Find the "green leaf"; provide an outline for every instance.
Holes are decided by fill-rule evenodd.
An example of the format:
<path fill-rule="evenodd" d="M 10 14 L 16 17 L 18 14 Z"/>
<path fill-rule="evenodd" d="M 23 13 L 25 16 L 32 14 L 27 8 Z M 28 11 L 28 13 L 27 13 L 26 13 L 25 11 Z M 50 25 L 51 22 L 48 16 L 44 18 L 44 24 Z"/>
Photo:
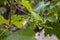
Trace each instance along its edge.
<path fill-rule="evenodd" d="M 34 20 L 41 20 L 42 22 L 42 18 L 36 13 L 32 11 L 30 11 L 32 16 L 36 19 Z"/>
<path fill-rule="evenodd" d="M 15 25 L 19 28 L 22 28 L 24 20 L 23 21 L 19 15 L 18 16 L 16 15 L 12 15 L 11 23 Z"/>
<path fill-rule="evenodd" d="M 24 7 L 25 7 L 30 11 L 32 11 L 32 9 L 31 5 L 28 1 L 24 0 L 22 0 L 21 3 Z"/>
<path fill-rule="evenodd" d="M 45 19 L 51 22 L 56 22 L 57 21 L 56 17 L 52 16 L 49 16 Z"/>
<path fill-rule="evenodd" d="M 60 23 L 55 22 L 53 23 L 47 22 L 46 24 L 49 26 L 53 27 L 53 29 L 45 29 L 45 35 L 49 34 L 50 35 L 55 34 L 60 40 Z"/>
<path fill-rule="evenodd" d="M 33 9 L 33 11 L 39 14 L 44 12 L 46 9 L 46 8 L 50 3 L 51 2 L 47 2 L 45 5 L 44 1 L 40 1 L 37 5 L 37 7 Z"/>
<path fill-rule="evenodd" d="M 13 21 L 17 21 L 21 20 L 21 16 L 19 15 L 12 15 L 11 21 L 12 20 Z"/>
<path fill-rule="evenodd" d="M 35 40 L 35 36 L 34 38 L 35 34 L 33 31 L 34 30 L 28 29 L 23 29 L 19 31 L 14 34 L 10 35 L 11 36 L 8 36 L 6 40 Z"/>
<path fill-rule="evenodd" d="M 4 24 L 2 23 L 8 24 L 8 20 L 6 20 L 3 18 L 4 17 L 0 15 L 0 24 Z"/>
<path fill-rule="evenodd" d="M 23 21 L 19 21 L 21 22 L 18 21 L 17 22 L 13 22 L 14 25 L 18 28 L 22 28 L 23 24 Z"/>

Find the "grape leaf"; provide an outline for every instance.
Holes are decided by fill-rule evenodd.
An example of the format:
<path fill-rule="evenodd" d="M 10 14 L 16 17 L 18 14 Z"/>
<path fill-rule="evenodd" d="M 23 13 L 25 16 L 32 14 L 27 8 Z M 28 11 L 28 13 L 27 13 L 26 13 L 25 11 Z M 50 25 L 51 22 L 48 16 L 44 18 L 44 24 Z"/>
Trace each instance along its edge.
<path fill-rule="evenodd" d="M 50 35 L 55 34 L 60 40 L 60 23 L 54 22 L 52 23 L 50 22 L 45 23 L 49 26 L 53 27 L 52 31 L 51 29 L 45 29 L 45 35 L 50 34 Z"/>
<path fill-rule="evenodd" d="M 25 7 L 30 11 L 32 11 L 32 9 L 31 5 L 28 1 L 24 0 L 22 0 L 21 3 L 24 7 Z"/>
<path fill-rule="evenodd" d="M 8 24 L 8 20 L 6 20 L 3 18 L 4 17 L 0 15 L 0 24 L 4 24 L 2 23 Z"/>
<path fill-rule="evenodd" d="M 8 39 L 5 40 L 35 40 L 34 35 L 35 37 L 35 33 L 30 29 L 23 29 L 19 31 L 14 34 L 13 34 L 6 38 Z"/>
<path fill-rule="evenodd" d="M 52 16 L 49 16 L 45 19 L 51 22 L 56 22 L 57 21 L 56 17 Z"/>
<path fill-rule="evenodd" d="M 11 22 L 13 24 L 19 28 L 22 28 L 23 24 L 24 21 L 23 21 L 19 15 L 18 16 L 16 15 L 12 15 Z"/>
<path fill-rule="evenodd" d="M 37 5 L 37 7 L 33 9 L 33 11 L 39 14 L 45 11 L 47 6 L 51 3 L 49 2 L 48 1 L 45 5 L 44 1 L 40 1 Z"/>

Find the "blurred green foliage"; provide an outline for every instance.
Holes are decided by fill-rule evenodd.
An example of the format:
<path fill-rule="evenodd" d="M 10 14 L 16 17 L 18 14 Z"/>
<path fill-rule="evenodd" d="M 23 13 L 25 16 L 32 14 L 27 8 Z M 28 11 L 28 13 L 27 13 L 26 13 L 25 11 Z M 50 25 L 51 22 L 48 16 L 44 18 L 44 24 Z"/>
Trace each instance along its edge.
<path fill-rule="evenodd" d="M 10 31 L 6 31 L 5 33 L 3 30 L 2 31 L 0 30 L 0 35 L 2 32 L 4 32 L 0 37 L 0 40 L 37 40 L 34 38 L 35 34 L 33 30 L 37 25 L 38 27 L 44 27 L 45 30 L 45 35 L 50 34 L 50 35 L 55 34 L 60 39 L 60 0 L 52 0 L 50 1 L 49 0 L 46 2 L 46 1 L 41 1 L 41 0 L 34 6 L 35 0 L 16 0 L 16 2 L 18 2 L 18 4 L 22 4 L 24 8 L 26 8 L 30 12 L 29 15 L 26 15 L 26 16 L 15 15 L 13 14 L 11 15 L 11 20 L 9 19 L 9 20 L 6 20 L 3 18 L 3 16 L 0 15 L 0 26 L 1 24 L 6 24 L 10 26 L 7 26 L 9 28 L 11 26 L 11 24 L 14 24 L 17 28 L 20 28 L 21 30 L 15 33 L 13 33 L 11 32 L 12 34 L 9 33 Z M 28 22 L 28 28 L 25 29 L 23 28 L 23 23 L 24 23 L 24 21 L 27 21 Z M 7 2 L 7 0 L 0 0 L 0 4 L 3 4 L 4 2 Z M 9 24 L 9 20 L 11 21 L 11 24 Z M 0 14 L 3 12 L 0 12 Z M 2 10 L 0 9 L 0 11 Z M 11 1 L 11 0 L 10 0 Z M 13 2 L 13 1 L 12 2 Z M 7 33 L 6 33 L 7 32 Z M 9 34 L 8 33 L 9 33 Z M 7 34 L 8 34 L 8 35 Z"/>

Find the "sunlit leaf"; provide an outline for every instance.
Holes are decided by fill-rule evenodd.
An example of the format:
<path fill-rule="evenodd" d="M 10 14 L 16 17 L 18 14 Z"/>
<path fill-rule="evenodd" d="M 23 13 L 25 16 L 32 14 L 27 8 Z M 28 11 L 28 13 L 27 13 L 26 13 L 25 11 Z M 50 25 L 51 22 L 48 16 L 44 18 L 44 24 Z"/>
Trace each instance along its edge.
<path fill-rule="evenodd" d="M 39 15 L 32 11 L 31 10 L 31 15 L 37 20 L 41 20 L 42 22 L 42 19 Z"/>
<path fill-rule="evenodd" d="M 3 18 L 4 17 L 0 15 L 0 24 L 4 24 L 2 23 L 8 24 L 8 21 Z"/>
<path fill-rule="evenodd" d="M 15 25 L 17 26 L 15 27 L 22 28 L 23 24 L 24 21 L 23 21 L 19 15 L 18 16 L 16 15 L 12 15 L 11 23 Z"/>
<path fill-rule="evenodd" d="M 22 0 L 21 4 L 25 7 L 30 11 L 32 10 L 32 8 L 29 2 L 25 0 Z"/>

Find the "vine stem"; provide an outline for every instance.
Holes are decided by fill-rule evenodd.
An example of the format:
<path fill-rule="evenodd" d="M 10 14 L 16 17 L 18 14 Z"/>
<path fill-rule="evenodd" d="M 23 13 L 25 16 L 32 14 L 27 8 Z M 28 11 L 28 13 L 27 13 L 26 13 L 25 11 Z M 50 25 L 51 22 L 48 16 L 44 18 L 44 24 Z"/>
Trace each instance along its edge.
<path fill-rule="evenodd" d="M 11 20 L 12 16 L 11 18 L 12 14 L 12 2 L 14 1 L 10 0 L 11 1 L 7 0 L 9 3 L 10 1 L 10 10 L 9 19 L 10 17 L 9 23 L 9 27 L 3 31 L 0 35 L 1 36 L 7 31 L 10 26 L 11 28 Z"/>
<path fill-rule="evenodd" d="M 12 13 L 12 0 L 10 2 L 10 12 L 9 19 L 10 17 L 9 24 L 11 27 L 11 23 Z"/>

